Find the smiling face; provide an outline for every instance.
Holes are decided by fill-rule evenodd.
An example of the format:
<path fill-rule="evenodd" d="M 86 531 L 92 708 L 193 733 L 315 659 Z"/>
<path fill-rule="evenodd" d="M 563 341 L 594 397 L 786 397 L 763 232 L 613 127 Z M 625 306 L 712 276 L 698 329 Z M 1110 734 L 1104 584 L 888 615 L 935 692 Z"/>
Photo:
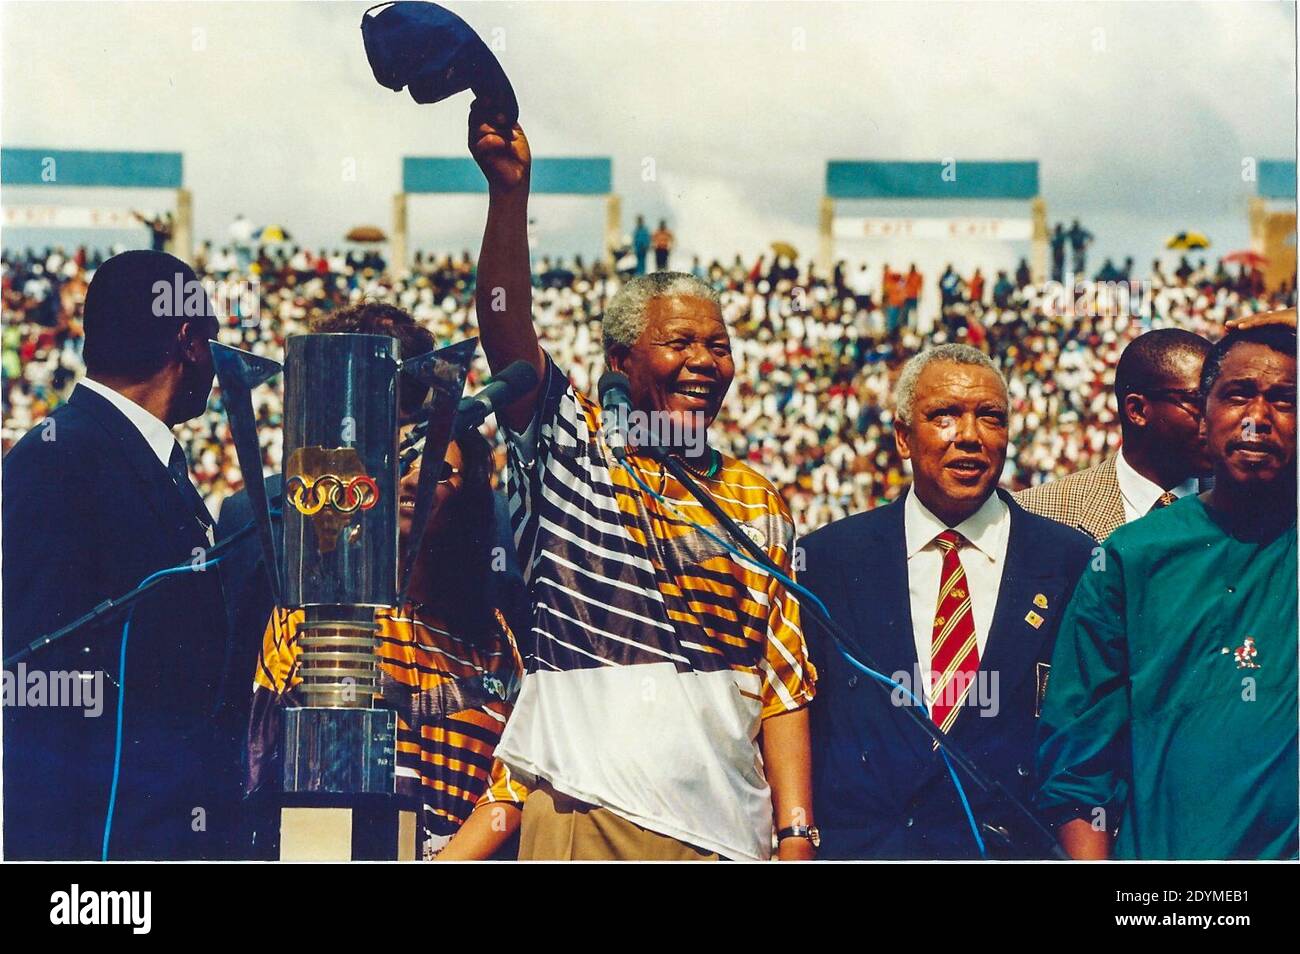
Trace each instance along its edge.
<path fill-rule="evenodd" d="M 949 526 L 955 526 L 977 511 L 995 488 L 1005 461 L 1008 439 L 1008 411 L 1006 391 L 1000 376 L 988 367 L 935 360 L 924 367 L 916 382 L 911 425 L 896 424 L 895 443 L 901 456 L 912 463 L 914 490 L 920 502 Z"/>
<path fill-rule="evenodd" d="M 735 373 L 729 334 L 717 307 L 705 299 L 680 296 L 665 296 L 651 299 L 646 307 L 646 324 L 635 344 L 629 348 L 614 348 L 608 356 L 609 367 L 628 376 L 632 403 L 638 410 L 666 412 L 685 422 L 701 419 L 706 428 L 717 416 Z"/>
<path fill-rule="evenodd" d="M 1213 464 L 1216 480 L 1242 489 L 1271 487 L 1278 479 L 1294 481 L 1296 446 L 1296 358 L 1260 343 L 1243 342 L 1232 347 L 1222 359 L 1219 373 L 1207 397 L 1204 424 L 1208 452 Z"/>
<path fill-rule="evenodd" d="M 464 486 L 463 459 L 460 448 L 454 440 L 448 444 L 444 457 L 445 462 L 458 472 L 437 484 L 434 502 L 426 528 L 426 539 L 436 535 L 445 523 L 448 510 L 446 504 L 454 498 Z M 400 539 L 404 548 L 411 533 L 414 515 L 415 502 L 421 470 L 419 457 L 415 464 L 399 481 L 399 503 L 398 518 Z M 400 432 L 399 440 L 406 437 L 411 427 L 404 427 Z"/>

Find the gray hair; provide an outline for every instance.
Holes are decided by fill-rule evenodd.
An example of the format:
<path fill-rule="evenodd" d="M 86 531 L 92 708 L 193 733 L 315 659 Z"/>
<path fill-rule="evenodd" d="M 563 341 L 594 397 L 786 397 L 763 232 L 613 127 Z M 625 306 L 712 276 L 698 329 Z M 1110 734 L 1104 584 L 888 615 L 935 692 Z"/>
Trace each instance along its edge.
<path fill-rule="evenodd" d="M 908 428 L 912 424 L 916 385 L 925 368 L 933 362 L 942 362 L 983 367 L 994 372 L 1003 386 L 1004 393 L 1009 395 L 1005 379 L 996 364 L 983 352 L 967 344 L 950 343 L 940 345 L 918 353 L 906 362 L 895 387 L 894 398 L 895 420 Z"/>
<path fill-rule="evenodd" d="M 681 297 L 703 299 L 721 310 L 721 303 L 718 295 L 711 285 L 689 273 L 666 271 L 660 271 L 629 279 L 610 302 L 605 310 L 602 320 L 603 345 L 606 355 L 616 346 L 632 347 L 640 337 L 646 325 L 648 305 L 653 299 L 667 297 Z"/>

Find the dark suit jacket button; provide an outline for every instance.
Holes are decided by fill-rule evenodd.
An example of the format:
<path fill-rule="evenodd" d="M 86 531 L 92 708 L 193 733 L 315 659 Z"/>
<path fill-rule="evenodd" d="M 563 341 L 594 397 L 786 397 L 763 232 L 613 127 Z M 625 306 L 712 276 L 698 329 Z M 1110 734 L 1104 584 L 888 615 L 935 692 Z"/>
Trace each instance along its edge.
<path fill-rule="evenodd" d="M 858 676 L 856 673 L 849 676 L 848 681 L 848 687 L 851 689 L 855 688 L 858 684 Z"/>
<path fill-rule="evenodd" d="M 913 827 L 915 823 L 915 819 L 912 817 L 908 817 L 905 822 L 905 827 L 909 828 Z"/>
<path fill-rule="evenodd" d="M 1019 775 L 1023 777 L 1027 777 L 1029 773 L 1025 766 L 1021 764 L 1017 766 L 1017 771 Z"/>
<path fill-rule="evenodd" d="M 867 764 L 869 761 L 869 752 L 863 751 L 860 756 L 860 759 L 863 764 Z"/>

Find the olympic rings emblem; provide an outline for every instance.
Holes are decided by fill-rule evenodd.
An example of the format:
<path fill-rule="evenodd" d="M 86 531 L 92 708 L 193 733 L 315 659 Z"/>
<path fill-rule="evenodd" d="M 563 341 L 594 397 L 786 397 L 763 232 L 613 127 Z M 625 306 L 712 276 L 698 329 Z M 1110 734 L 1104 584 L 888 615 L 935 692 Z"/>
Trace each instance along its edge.
<path fill-rule="evenodd" d="M 325 474 L 315 478 L 305 478 L 299 475 L 290 476 L 285 483 L 285 493 L 290 503 L 302 514 L 310 516 L 318 513 L 328 505 L 334 512 L 348 515 L 373 508 L 378 501 L 379 491 L 376 482 L 369 476 L 361 475 L 353 477 L 345 483 L 343 479 L 333 474 Z"/>

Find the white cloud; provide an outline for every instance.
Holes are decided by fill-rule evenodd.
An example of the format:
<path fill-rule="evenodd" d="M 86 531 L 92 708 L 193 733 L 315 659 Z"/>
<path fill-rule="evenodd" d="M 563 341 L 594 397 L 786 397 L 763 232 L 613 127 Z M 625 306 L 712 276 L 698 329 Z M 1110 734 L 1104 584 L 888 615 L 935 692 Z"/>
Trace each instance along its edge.
<path fill-rule="evenodd" d="M 537 155 L 612 155 L 628 229 L 634 212 L 669 216 L 683 246 L 726 256 L 782 238 L 810 251 L 827 158 L 1038 158 L 1051 216 L 1081 215 L 1101 239 L 1101 251 L 1146 259 L 1165 232 L 1197 226 L 1232 246 L 1246 237 L 1241 156 L 1293 156 L 1295 137 L 1294 7 L 1289 4 L 970 4 L 460 3 L 452 6 L 483 34 L 503 28 L 501 58 L 519 94 L 524 122 Z M 428 108 L 377 86 L 364 59 L 358 27 L 364 3 L 6 4 L 0 10 L 4 59 L 0 137 L 5 145 L 183 150 L 200 234 L 220 236 L 235 212 L 286 224 L 311 244 L 334 243 L 350 225 L 365 221 L 387 226 L 402 154 L 464 154 L 466 97 Z M 482 203 L 428 198 L 413 211 L 418 237 L 450 248 L 477 247 Z M 595 250 L 604 216 L 598 207 L 541 201 L 543 239 L 554 248 Z M 645 156 L 656 159 L 657 181 L 642 182 L 639 165 Z M 345 158 L 356 159 L 357 181 L 341 178 Z"/>

